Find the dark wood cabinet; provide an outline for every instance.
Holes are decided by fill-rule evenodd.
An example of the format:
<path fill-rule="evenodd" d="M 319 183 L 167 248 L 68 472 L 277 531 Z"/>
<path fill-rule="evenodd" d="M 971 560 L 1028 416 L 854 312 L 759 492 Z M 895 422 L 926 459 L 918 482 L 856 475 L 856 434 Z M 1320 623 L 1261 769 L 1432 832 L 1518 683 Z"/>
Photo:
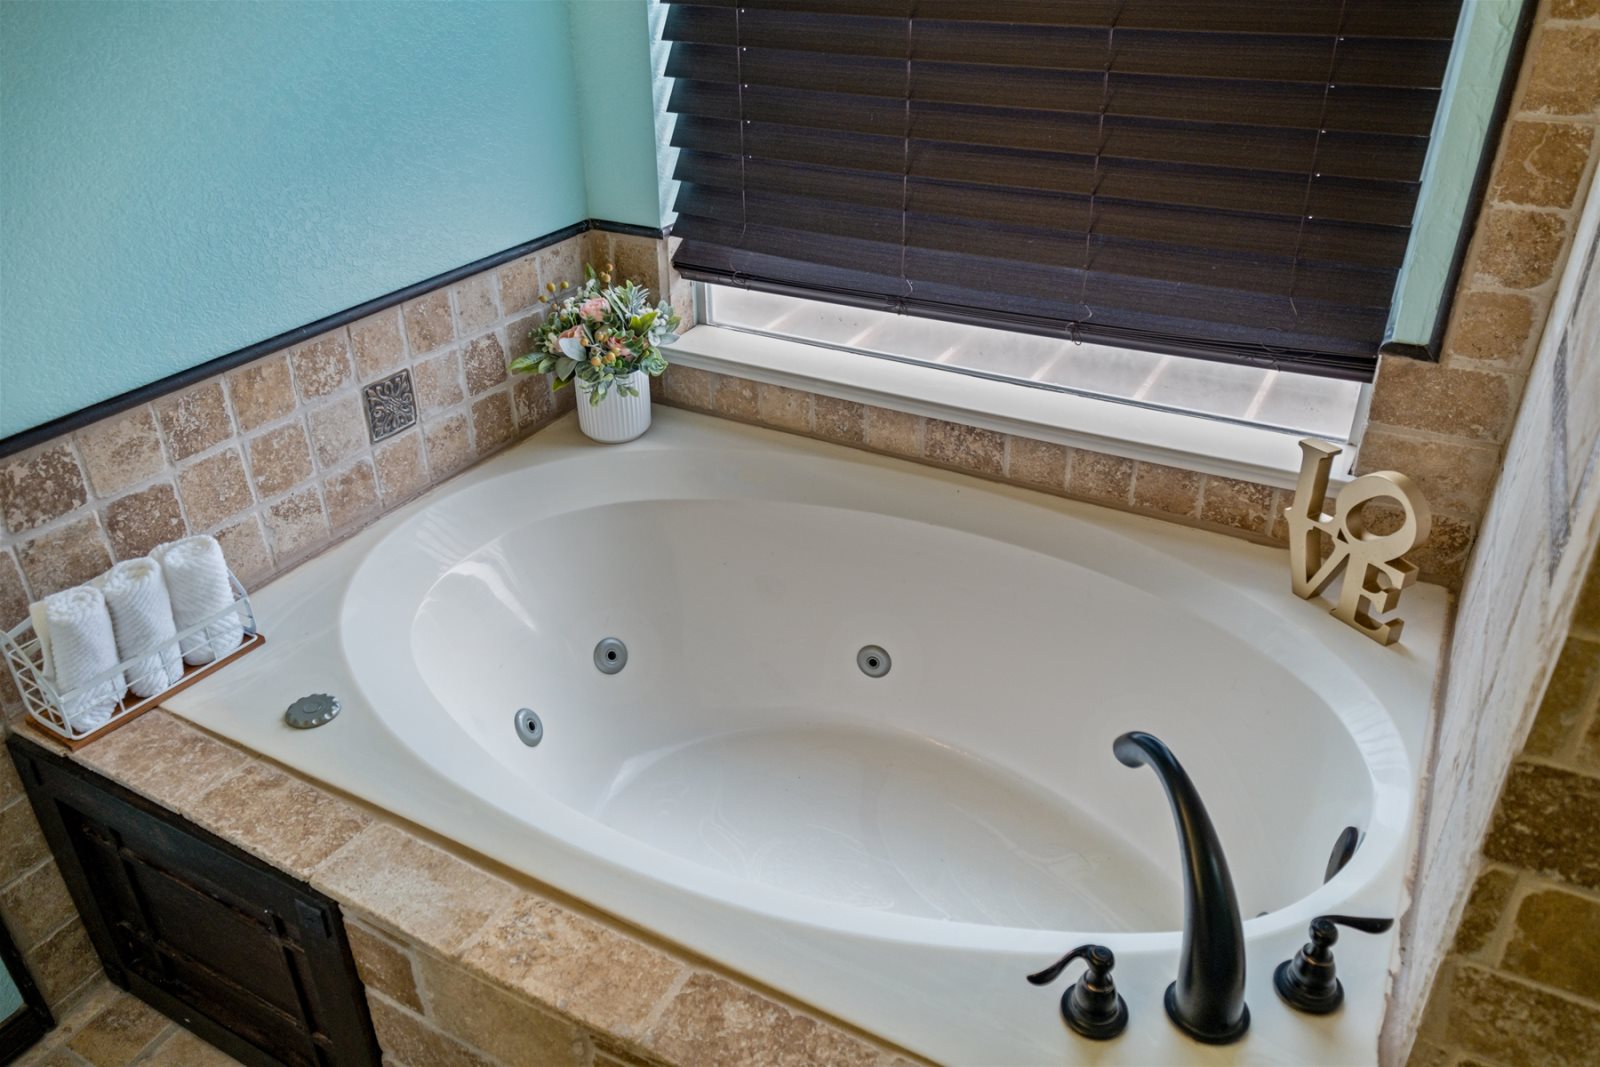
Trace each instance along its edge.
<path fill-rule="evenodd" d="M 336 902 L 191 823 L 15 733 L 7 746 L 109 978 L 244 1063 L 298 1067 L 352 1067 L 380 1063 L 379 1052 Z"/>

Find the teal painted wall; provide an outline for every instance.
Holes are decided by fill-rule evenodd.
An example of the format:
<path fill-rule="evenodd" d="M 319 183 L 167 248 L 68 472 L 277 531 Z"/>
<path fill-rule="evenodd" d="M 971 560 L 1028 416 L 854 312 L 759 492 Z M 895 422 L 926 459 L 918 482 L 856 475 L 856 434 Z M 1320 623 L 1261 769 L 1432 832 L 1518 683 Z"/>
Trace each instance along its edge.
<path fill-rule="evenodd" d="M 588 217 L 568 3 L 559 1 L 472 3 L 0 3 L 0 438 Z M 659 216 L 654 194 L 632 206 L 607 188 L 603 199 L 614 217 L 652 225 Z"/>
<path fill-rule="evenodd" d="M 662 210 L 658 201 L 656 116 L 652 93 L 652 31 L 647 0 L 572 0 L 570 15 L 576 62 L 580 137 L 584 161 L 589 217 L 652 226 L 662 226 Z"/>

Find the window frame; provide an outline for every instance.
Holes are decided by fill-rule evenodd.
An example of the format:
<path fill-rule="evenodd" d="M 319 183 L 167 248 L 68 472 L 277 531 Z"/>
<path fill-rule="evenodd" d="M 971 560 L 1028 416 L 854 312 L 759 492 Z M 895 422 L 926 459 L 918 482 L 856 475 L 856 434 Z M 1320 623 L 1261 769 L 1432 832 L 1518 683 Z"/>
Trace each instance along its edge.
<path fill-rule="evenodd" d="M 672 363 L 701 370 L 1083 449 L 1281 488 L 1294 488 L 1299 471 L 1303 433 L 1164 406 L 1027 383 L 831 344 L 817 343 L 715 322 L 709 314 L 714 299 L 703 282 L 694 282 L 695 323 L 667 353 Z M 1331 482 L 1337 487 L 1350 479 L 1373 386 L 1363 382 L 1348 433 L 1333 442 L 1345 447 L 1335 461 Z"/>

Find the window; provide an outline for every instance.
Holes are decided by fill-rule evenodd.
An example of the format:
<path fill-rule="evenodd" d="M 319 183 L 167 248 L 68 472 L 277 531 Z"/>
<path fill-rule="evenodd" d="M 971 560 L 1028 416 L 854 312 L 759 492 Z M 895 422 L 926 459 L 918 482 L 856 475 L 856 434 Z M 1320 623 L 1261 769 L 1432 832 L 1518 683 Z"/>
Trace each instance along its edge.
<path fill-rule="evenodd" d="M 872 329 L 877 344 L 895 332 L 871 323 L 872 313 L 897 313 L 963 327 L 918 343 L 970 371 L 1145 402 L 1188 375 L 1187 364 L 1160 356 L 1198 357 L 1237 365 L 1207 376 L 1210 389 L 1237 397 L 1213 404 L 1215 415 L 1263 421 L 1287 370 L 1348 382 L 1370 381 L 1402 258 L 1461 0 L 1214 0 L 860 0 L 847 6 L 820 0 L 672 3 L 665 25 L 679 183 L 676 268 L 687 277 L 751 292 L 713 291 L 717 321 L 768 331 L 777 317 L 809 321 L 814 339 L 845 345 L 827 331 Z M 1285 428 L 1315 430 L 1317 400 L 1285 421 Z M 1329 388 L 1329 410 L 1343 404 L 1345 430 L 1356 387 Z M 996 343 L 996 328 L 1050 340 Z M 911 356 L 902 340 L 880 354 Z M 818 300 L 865 312 L 818 310 Z M 806 302 L 779 306 L 763 293 Z"/>

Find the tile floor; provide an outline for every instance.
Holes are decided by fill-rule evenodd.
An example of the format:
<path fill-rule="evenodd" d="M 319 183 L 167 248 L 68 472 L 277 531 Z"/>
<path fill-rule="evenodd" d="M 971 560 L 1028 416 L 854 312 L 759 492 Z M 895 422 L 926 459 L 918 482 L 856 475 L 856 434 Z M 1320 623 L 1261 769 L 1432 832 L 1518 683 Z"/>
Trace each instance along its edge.
<path fill-rule="evenodd" d="M 15 1067 L 212 1067 L 225 1067 L 239 1062 L 210 1045 L 134 997 L 106 983 L 84 996 L 64 1015 L 58 1017 L 56 1028 L 17 1061 Z"/>

